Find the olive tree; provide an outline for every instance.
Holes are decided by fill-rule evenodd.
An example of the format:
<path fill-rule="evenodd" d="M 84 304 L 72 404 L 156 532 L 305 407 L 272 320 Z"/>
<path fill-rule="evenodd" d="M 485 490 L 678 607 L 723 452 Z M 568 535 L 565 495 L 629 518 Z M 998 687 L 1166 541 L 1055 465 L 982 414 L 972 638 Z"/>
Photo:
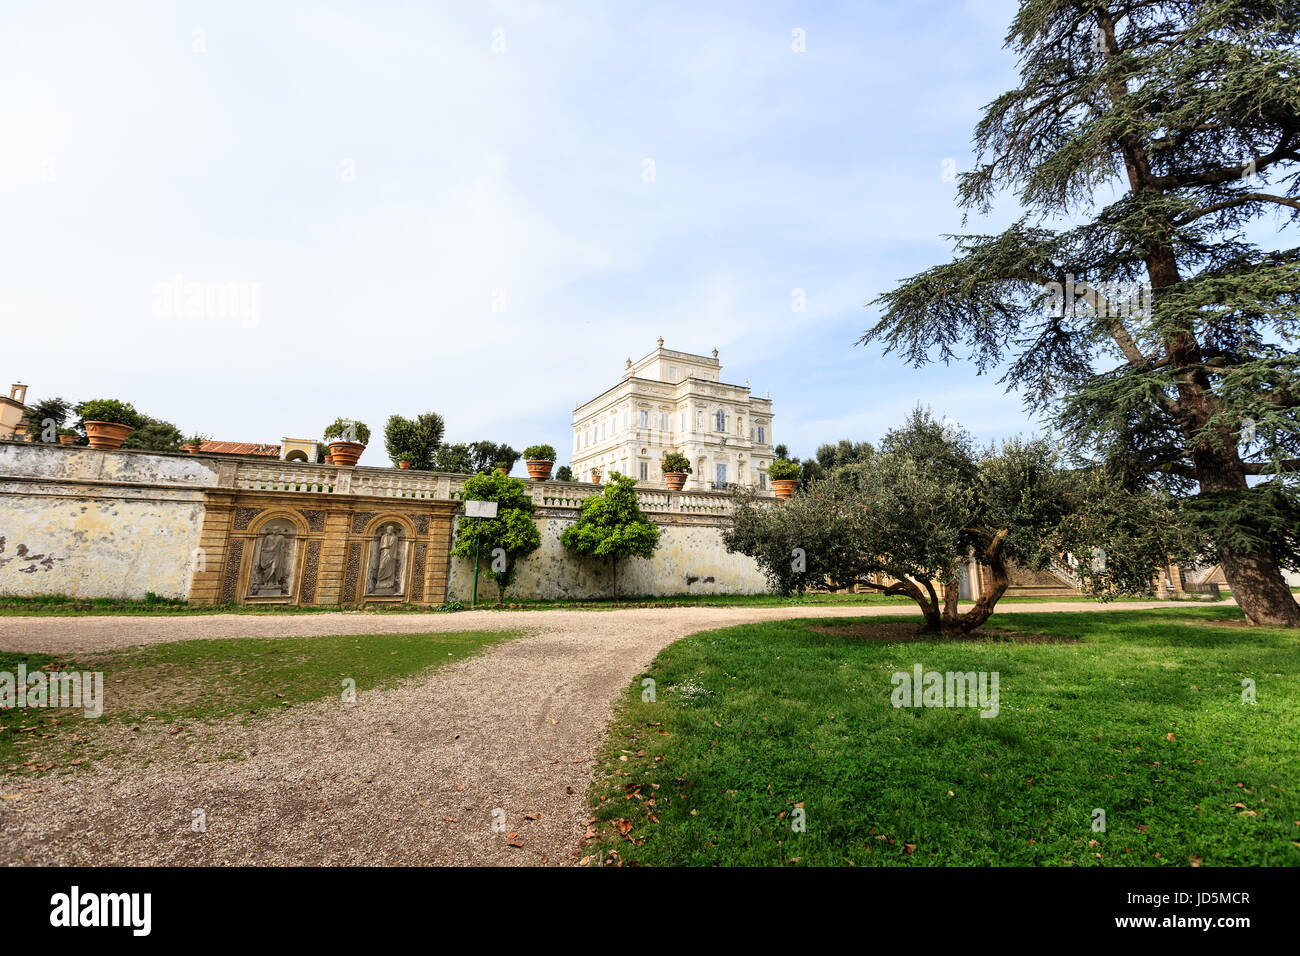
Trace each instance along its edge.
<path fill-rule="evenodd" d="M 1086 556 L 1077 569 L 1084 586 L 1102 596 L 1150 590 L 1156 567 L 1180 550 L 1181 535 L 1169 499 L 1154 489 L 1127 490 L 1101 470 L 1071 470 L 1061 467 L 1061 452 L 1047 439 L 1014 440 L 979 451 L 968 434 L 917 409 L 903 428 L 889 432 L 877 453 L 805 488 L 783 503 L 741 492 L 724 537 L 728 550 L 753 556 L 776 591 L 837 590 L 857 585 L 916 601 L 927 629 L 958 635 L 983 625 L 1008 587 L 1010 563 L 1038 571 L 1075 553 Z M 958 586 L 962 568 L 974 559 L 983 566 L 981 589 L 970 609 L 959 611 Z"/>

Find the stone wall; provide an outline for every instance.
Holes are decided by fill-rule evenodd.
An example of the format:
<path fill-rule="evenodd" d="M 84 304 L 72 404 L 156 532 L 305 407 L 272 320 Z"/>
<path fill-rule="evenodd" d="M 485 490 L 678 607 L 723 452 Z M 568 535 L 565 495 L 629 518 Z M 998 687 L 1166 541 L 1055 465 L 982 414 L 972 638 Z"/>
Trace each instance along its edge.
<path fill-rule="evenodd" d="M 664 596 L 690 594 L 746 594 L 767 592 L 768 587 L 754 560 L 744 555 L 726 553 L 718 523 L 683 523 L 664 516 L 655 516 L 663 531 L 653 559 L 625 559 L 618 566 L 618 594 L 626 596 Z M 542 538 L 541 547 L 520 562 L 516 581 L 507 592 L 506 598 L 573 599 L 611 596 L 612 581 L 609 561 L 579 558 L 566 551 L 560 541 L 564 529 L 574 523 L 576 516 L 548 516 L 544 513 L 537 518 Z M 471 560 L 452 558 L 447 594 L 449 600 L 470 601 L 473 583 L 473 566 Z M 496 601 L 497 586 L 480 570 L 479 600 Z"/>
<path fill-rule="evenodd" d="M 147 593 L 204 604 L 257 602 L 325 605 L 402 601 L 425 604 L 468 599 L 473 585 L 470 562 L 448 557 L 464 476 L 386 469 L 89 449 L 75 446 L 0 441 L 0 595 L 68 594 L 80 598 L 142 599 Z M 767 587 L 751 558 L 726 553 L 719 533 L 731 500 L 727 494 L 637 489 L 641 507 L 665 531 L 653 560 L 628 559 L 619 567 L 619 593 L 627 595 L 759 593 Z M 559 542 L 563 529 L 575 520 L 582 502 L 602 489 L 585 483 L 528 482 L 544 546 L 524 561 L 511 596 L 542 599 L 600 597 L 612 592 L 608 563 L 570 557 Z M 403 584 L 399 595 L 367 593 L 366 575 L 381 529 L 390 525 L 399 532 Z M 288 537 L 289 563 L 282 590 L 270 595 L 251 580 L 260 538 L 278 528 Z M 495 601 L 496 585 L 481 579 L 480 596 Z"/>
<path fill-rule="evenodd" d="M 81 598 L 143 599 L 147 593 L 181 599 L 188 598 L 204 510 L 204 491 L 218 483 L 218 467 L 210 460 L 137 453 L 108 454 L 87 448 L 4 442 L 0 444 L 0 594 L 20 595 L 67 594 Z"/>

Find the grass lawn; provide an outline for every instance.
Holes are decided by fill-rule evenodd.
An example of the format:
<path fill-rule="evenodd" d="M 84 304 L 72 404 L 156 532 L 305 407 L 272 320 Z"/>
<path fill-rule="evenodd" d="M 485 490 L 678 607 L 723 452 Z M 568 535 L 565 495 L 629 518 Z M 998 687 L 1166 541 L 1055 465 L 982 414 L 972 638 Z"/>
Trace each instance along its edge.
<path fill-rule="evenodd" d="M 20 663 L 30 672 L 102 671 L 104 675 L 104 713 L 100 718 L 85 718 L 80 710 L 41 708 L 0 709 L 0 773 L 41 773 L 81 765 L 103 754 L 96 741 L 97 732 L 112 724 L 173 723 L 239 717 L 250 721 L 287 705 L 331 698 L 341 701 L 345 677 L 354 681 L 357 695 L 466 657 L 515 635 L 509 632 L 464 632 L 456 633 L 356 635 L 298 638 L 196 640 L 152 645 L 70 658 L 46 654 L 0 653 L 0 672 L 16 673 Z"/>
<path fill-rule="evenodd" d="M 158 615 L 231 613 L 272 614 L 336 613 L 342 611 L 358 611 L 358 607 L 229 604 L 189 606 L 185 601 L 155 598 L 143 600 L 83 599 L 59 594 L 29 597 L 0 595 L 0 616 Z M 628 596 L 617 599 L 605 598 L 560 601 L 552 600 L 525 600 L 496 603 L 495 587 L 489 586 L 480 593 L 479 609 L 514 610 L 575 609 L 607 610 L 619 607 L 734 606 L 810 606 L 836 604 L 910 604 L 910 599 L 872 594 L 810 594 L 785 598 L 776 594 L 724 595 Z M 469 601 L 458 601 L 434 607 L 397 604 L 374 604 L 365 608 L 365 613 L 420 613 L 469 610 Z"/>
<path fill-rule="evenodd" d="M 854 594 L 809 593 L 802 596 L 782 597 L 776 594 L 636 596 L 574 600 L 525 600 L 495 603 L 495 590 L 489 586 L 490 595 L 484 595 L 476 607 L 482 610 L 537 610 L 560 609 L 600 611 L 632 607 L 754 607 L 852 605 L 914 605 L 909 598 L 872 593 Z M 354 612 L 362 609 L 354 606 L 315 606 L 231 604 L 191 606 L 182 601 L 157 598 L 137 601 L 110 599 L 81 599 L 65 595 L 53 594 L 33 597 L 0 596 L 0 616 L 20 616 L 149 615 L 154 616 L 223 614 L 234 613 L 264 615 Z M 457 602 L 431 607 L 403 604 L 374 604 L 364 608 L 364 613 L 385 614 L 452 612 L 470 609 L 469 602 Z M 1092 597 L 1068 596 L 1004 598 L 1001 603 L 1067 602 L 1090 602 Z M 1136 595 L 1132 599 L 1145 600 L 1146 596 Z"/>
<path fill-rule="evenodd" d="M 1201 606 L 1130 612 L 1001 614 L 988 623 L 1000 638 L 966 642 L 917 642 L 883 618 L 775 622 L 700 633 L 663 650 L 646 674 L 656 682 L 657 701 L 645 702 L 639 677 L 620 703 L 599 763 L 591 797 L 597 837 L 587 852 L 631 864 L 748 865 L 1300 865 L 1300 634 L 1245 627 L 1237 608 Z M 983 719 L 977 709 L 893 707 L 891 675 L 920 663 L 928 671 L 999 671 L 999 714 Z M 1242 680 L 1255 680 L 1258 704 L 1244 704 Z M 1014 635 L 1047 635 L 1062 643 L 1020 642 Z M 1106 832 L 1093 831 L 1093 812 L 1105 810 Z M 806 832 L 793 832 L 796 809 L 805 813 Z"/>

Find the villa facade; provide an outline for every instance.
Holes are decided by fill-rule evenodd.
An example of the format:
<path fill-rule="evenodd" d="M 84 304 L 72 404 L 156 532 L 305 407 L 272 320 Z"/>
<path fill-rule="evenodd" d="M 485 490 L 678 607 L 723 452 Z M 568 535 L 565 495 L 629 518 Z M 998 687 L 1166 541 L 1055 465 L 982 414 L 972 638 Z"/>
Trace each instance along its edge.
<path fill-rule="evenodd" d="M 640 485 L 663 486 L 660 463 L 665 452 L 677 451 L 689 459 L 693 470 L 686 487 L 697 490 L 722 490 L 739 485 L 769 490 L 767 469 L 774 457 L 772 399 L 752 396 L 749 385 L 723 383 L 717 349 L 709 356 L 664 349 L 661 337 L 655 350 L 634 363 L 629 357 L 620 383 L 574 409 L 571 464 L 575 481 L 592 481 L 597 470 L 603 477 L 613 470 L 636 478 Z"/>

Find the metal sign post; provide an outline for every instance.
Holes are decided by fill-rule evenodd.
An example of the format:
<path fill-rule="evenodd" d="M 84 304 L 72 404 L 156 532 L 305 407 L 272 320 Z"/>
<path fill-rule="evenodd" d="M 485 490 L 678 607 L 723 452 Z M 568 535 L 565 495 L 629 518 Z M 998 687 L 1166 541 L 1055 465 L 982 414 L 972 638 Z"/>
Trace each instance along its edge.
<path fill-rule="evenodd" d="M 476 518 L 474 577 L 471 607 L 476 606 L 478 575 L 479 577 L 479 542 L 480 528 L 482 520 L 496 518 L 498 509 L 498 503 L 493 501 L 466 500 L 465 505 L 466 518 Z"/>

